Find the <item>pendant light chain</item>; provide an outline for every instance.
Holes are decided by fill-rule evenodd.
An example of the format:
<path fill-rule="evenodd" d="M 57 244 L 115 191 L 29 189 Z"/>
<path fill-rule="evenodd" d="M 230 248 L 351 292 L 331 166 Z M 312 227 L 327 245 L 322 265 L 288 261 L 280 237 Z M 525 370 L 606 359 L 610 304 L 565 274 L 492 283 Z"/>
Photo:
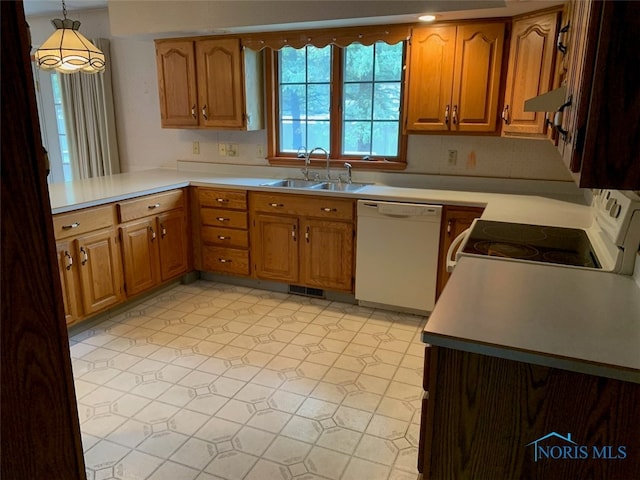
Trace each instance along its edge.
<path fill-rule="evenodd" d="M 63 14 L 64 19 L 66 20 L 67 16 L 67 12 L 66 7 L 65 0 L 62 0 L 62 4 Z"/>

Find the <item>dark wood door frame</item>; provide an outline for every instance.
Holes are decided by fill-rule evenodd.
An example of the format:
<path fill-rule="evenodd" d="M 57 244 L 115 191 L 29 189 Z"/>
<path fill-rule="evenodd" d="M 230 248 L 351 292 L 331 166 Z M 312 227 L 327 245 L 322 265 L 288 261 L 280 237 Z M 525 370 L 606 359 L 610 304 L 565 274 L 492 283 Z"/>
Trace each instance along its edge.
<path fill-rule="evenodd" d="M 86 480 L 67 332 L 64 315 L 46 176 L 45 160 L 41 140 L 30 61 L 30 40 L 22 2 L 1 1 L 2 64 L 1 69 L 1 257 L 1 352 L 1 450 L 0 475 L 7 479 L 49 479 Z"/>

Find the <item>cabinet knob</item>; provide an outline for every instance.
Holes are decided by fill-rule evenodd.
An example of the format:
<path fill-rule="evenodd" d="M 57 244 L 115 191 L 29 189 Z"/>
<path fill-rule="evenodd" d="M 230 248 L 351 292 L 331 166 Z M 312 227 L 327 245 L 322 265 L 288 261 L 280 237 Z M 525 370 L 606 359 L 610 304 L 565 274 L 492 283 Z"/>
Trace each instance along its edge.
<path fill-rule="evenodd" d="M 63 224 L 62 229 L 66 230 L 76 228 L 80 226 L 80 224 L 79 222 L 75 222 L 73 223 L 68 225 L 64 225 Z"/>
<path fill-rule="evenodd" d="M 149 204 L 148 209 L 152 210 L 160 207 L 161 205 L 160 203 L 157 203 L 155 204 L 150 205 Z"/>

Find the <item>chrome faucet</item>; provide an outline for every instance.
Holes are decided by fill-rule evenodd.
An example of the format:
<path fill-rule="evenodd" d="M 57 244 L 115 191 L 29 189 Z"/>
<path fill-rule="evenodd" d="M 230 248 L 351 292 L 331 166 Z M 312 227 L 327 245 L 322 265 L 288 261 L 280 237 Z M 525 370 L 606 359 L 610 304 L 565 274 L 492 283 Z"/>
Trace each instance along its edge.
<path fill-rule="evenodd" d="M 308 167 L 310 164 L 310 159 L 312 154 L 317 151 L 320 151 L 324 153 L 326 157 L 327 167 L 327 180 L 330 180 L 330 160 L 328 151 L 321 147 L 315 147 L 307 153 L 305 160 L 305 169 L 303 173 L 306 171 L 305 179 L 308 180 Z"/>
<path fill-rule="evenodd" d="M 353 183 L 352 182 L 352 166 L 350 163 L 346 162 L 345 161 L 344 166 L 346 169 L 346 182 L 349 184 Z"/>

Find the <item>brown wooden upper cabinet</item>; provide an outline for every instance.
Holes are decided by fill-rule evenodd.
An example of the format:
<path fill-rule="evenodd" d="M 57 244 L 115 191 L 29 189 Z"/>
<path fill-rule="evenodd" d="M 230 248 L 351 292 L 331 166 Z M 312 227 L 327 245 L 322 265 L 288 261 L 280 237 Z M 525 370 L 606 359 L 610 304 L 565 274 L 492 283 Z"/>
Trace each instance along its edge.
<path fill-rule="evenodd" d="M 405 98 L 405 130 L 414 133 L 484 133 L 497 131 L 500 96 L 500 85 L 506 25 L 503 21 L 422 27 L 413 28 L 410 44 L 408 72 L 408 94 Z"/>
<path fill-rule="evenodd" d="M 205 38 L 198 39 L 180 39 L 156 40 L 156 53 L 162 126 L 166 128 L 206 128 L 248 130 L 264 129 L 263 110 L 262 54 L 251 50 L 242 50 L 239 38 Z"/>
<path fill-rule="evenodd" d="M 545 137 L 547 129 L 544 112 L 524 112 L 524 101 L 553 90 L 554 72 L 554 66 L 556 55 L 556 40 L 560 15 L 560 10 L 550 12 L 513 18 L 506 85 L 502 112 L 501 117 L 503 122 L 502 129 L 503 136 L 536 136 Z"/>

